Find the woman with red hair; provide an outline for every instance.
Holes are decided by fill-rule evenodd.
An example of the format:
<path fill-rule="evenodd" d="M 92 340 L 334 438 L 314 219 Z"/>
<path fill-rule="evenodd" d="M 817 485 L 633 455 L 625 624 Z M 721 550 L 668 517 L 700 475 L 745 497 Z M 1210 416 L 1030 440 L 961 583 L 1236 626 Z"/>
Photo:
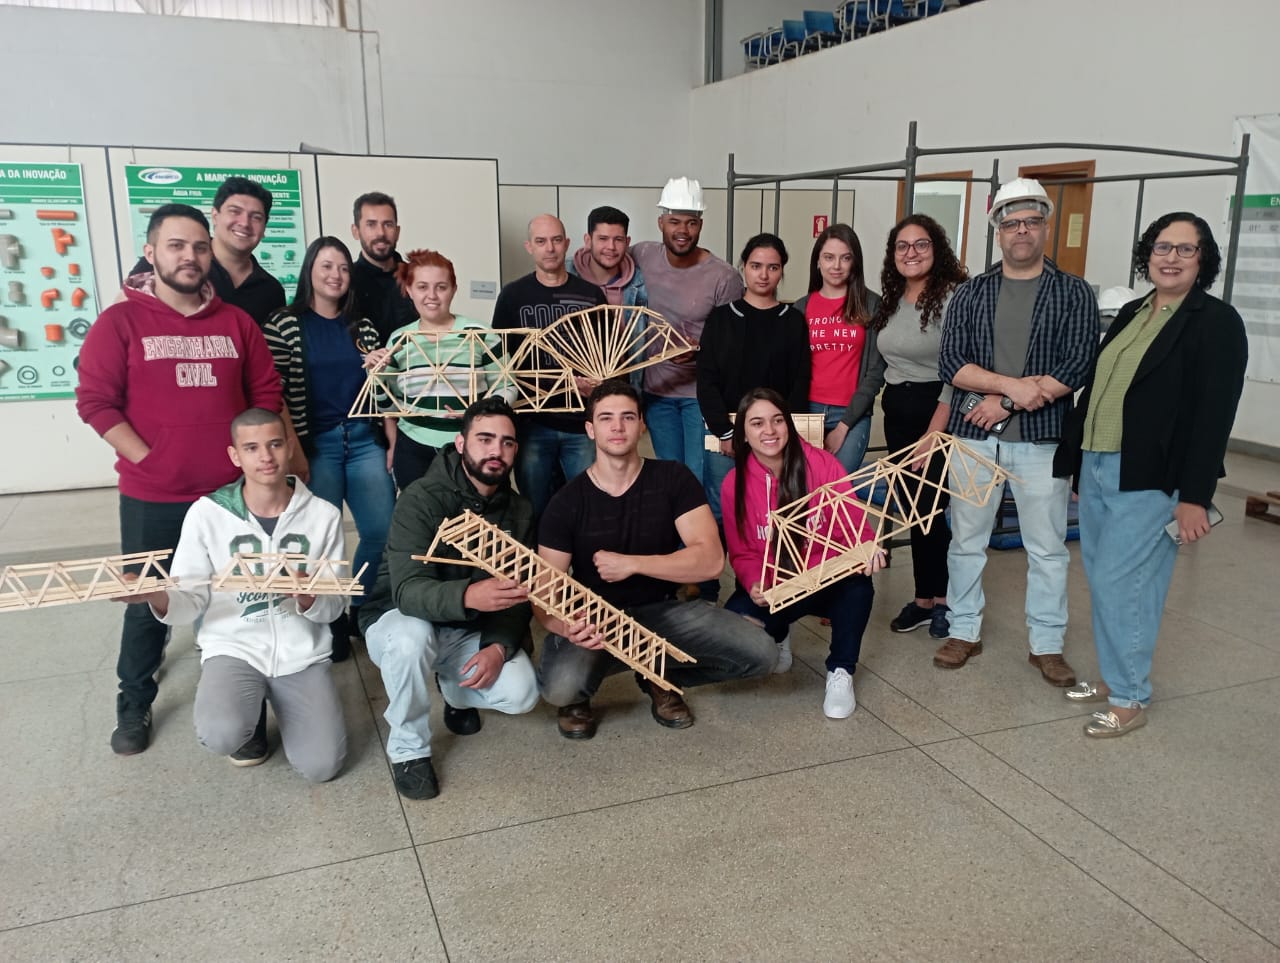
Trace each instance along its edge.
<path fill-rule="evenodd" d="M 454 314 L 451 308 L 458 287 L 453 263 L 437 251 L 422 249 L 411 251 L 396 272 L 401 289 L 418 310 L 419 319 L 392 332 L 387 347 L 369 356 L 369 367 L 398 373 L 389 386 L 399 402 L 414 408 L 414 415 L 386 419 L 389 440 L 388 465 L 401 491 L 424 474 L 442 445 L 453 443 L 463 411 L 474 398 L 470 396 L 474 368 L 482 368 L 480 396 L 495 392 L 498 380 L 497 364 L 493 357 L 498 338 L 486 339 L 488 353 L 462 332 L 491 329 L 487 323 Z"/>

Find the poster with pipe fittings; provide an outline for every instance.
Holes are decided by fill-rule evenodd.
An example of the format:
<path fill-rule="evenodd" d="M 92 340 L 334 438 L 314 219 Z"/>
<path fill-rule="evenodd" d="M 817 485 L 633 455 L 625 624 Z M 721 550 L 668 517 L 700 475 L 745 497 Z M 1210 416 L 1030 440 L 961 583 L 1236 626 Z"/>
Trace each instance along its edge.
<path fill-rule="evenodd" d="M 91 324 L 101 310 L 91 255 L 81 168 L 79 164 L 8 162 L 0 158 L 0 402 L 74 398 L 79 352 Z"/>
<path fill-rule="evenodd" d="M 307 246 L 304 228 L 300 171 L 292 169 L 266 169 L 141 165 L 125 165 L 125 176 L 134 250 L 141 256 L 146 239 L 146 231 L 150 216 L 157 207 L 170 203 L 182 203 L 195 207 L 211 218 L 214 197 L 224 180 L 231 176 L 241 176 L 261 185 L 272 193 L 272 205 L 264 235 L 254 254 L 265 271 L 282 283 L 289 301 L 293 297 L 298 279 L 298 273 Z"/>

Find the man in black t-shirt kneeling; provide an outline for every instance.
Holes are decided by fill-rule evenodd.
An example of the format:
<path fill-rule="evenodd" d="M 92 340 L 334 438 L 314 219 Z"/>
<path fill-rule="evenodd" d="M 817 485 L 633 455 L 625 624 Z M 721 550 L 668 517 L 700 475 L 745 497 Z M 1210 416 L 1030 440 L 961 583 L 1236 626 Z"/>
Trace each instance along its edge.
<path fill-rule="evenodd" d="M 675 592 L 680 585 L 719 576 L 725 561 L 715 522 L 699 481 L 681 462 L 642 459 L 636 448 L 644 429 L 638 394 L 628 383 L 610 379 L 595 389 L 588 402 L 586 432 L 595 444 L 595 463 L 553 495 L 540 522 L 538 553 L 542 558 L 696 659 L 696 664 L 667 663 L 667 679 L 678 686 L 687 687 L 770 674 L 777 658 L 777 646 L 762 629 L 726 611 L 701 601 L 677 602 Z M 558 723 L 561 734 L 572 739 L 590 739 L 597 729 L 589 701 L 607 675 L 626 670 L 624 664 L 605 651 L 593 624 L 562 622 L 535 607 L 535 614 L 547 629 L 538 680 L 543 699 L 560 708 Z M 654 720 L 668 728 L 688 728 L 695 717 L 678 694 L 652 685 L 637 674 L 641 689 L 651 697 Z"/>

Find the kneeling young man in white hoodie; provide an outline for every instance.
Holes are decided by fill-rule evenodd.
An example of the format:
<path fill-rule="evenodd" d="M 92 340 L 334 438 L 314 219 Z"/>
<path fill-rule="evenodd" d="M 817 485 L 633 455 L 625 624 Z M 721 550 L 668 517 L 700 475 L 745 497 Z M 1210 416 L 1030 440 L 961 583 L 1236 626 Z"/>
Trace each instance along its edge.
<path fill-rule="evenodd" d="M 173 626 L 204 620 L 197 630 L 202 669 L 195 700 L 195 725 L 198 741 L 212 752 L 229 756 L 235 765 L 253 765 L 266 760 L 264 698 L 273 704 L 287 760 L 310 782 L 324 782 L 336 776 L 345 761 L 347 738 L 340 698 L 331 673 L 331 634 L 328 626 L 348 603 L 345 597 L 292 594 L 212 592 L 208 580 L 238 553 L 298 553 L 314 558 L 343 559 L 344 548 L 341 515 L 333 506 L 312 494 L 298 477 L 287 475 L 291 445 L 279 414 L 253 407 L 233 419 L 228 455 L 244 477 L 198 500 L 187 513 L 170 572 L 180 587 L 132 597 L 128 601 L 147 602 L 158 620 Z"/>

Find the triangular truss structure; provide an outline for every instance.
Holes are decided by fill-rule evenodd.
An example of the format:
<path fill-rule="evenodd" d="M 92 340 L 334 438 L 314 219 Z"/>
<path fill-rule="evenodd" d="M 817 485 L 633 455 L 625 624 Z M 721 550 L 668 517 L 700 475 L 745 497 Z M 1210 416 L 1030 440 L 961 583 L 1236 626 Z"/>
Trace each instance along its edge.
<path fill-rule="evenodd" d="M 449 346 L 441 348 L 441 336 L 419 331 L 406 331 L 388 345 L 392 357 L 401 359 L 406 369 L 382 367 L 368 371 L 366 381 L 348 413 L 353 418 L 410 417 L 435 414 L 443 406 L 461 411 L 475 401 L 495 393 L 505 394 L 517 410 L 551 413 L 582 412 L 585 406 L 574 376 L 600 381 L 618 377 L 697 349 L 658 314 L 645 308 L 603 305 L 565 315 L 545 329 L 474 329 L 448 332 Z"/>
<path fill-rule="evenodd" d="M 172 552 L 165 550 L 104 557 L 92 559 L 13 565 L 0 568 L 0 612 L 40 608 L 144 594 L 175 586 L 162 563 Z M 137 580 L 125 578 L 126 568 L 137 572 Z"/>
<path fill-rule="evenodd" d="M 644 627 L 627 615 L 549 564 L 526 546 L 476 514 L 467 511 L 442 523 L 426 555 L 412 556 L 415 560 L 457 565 L 460 559 L 435 555 L 440 544 L 451 546 L 462 556 L 462 563 L 480 567 L 494 576 L 515 581 L 526 588 L 533 603 L 556 618 L 569 622 L 585 622 L 593 625 L 604 640 L 604 649 L 659 687 L 676 692 L 682 691 L 665 679 L 666 658 L 693 663 L 695 659 Z"/>
<path fill-rule="evenodd" d="M 659 314 L 644 307 L 602 305 L 565 315 L 538 333 L 537 339 L 541 348 L 578 374 L 598 382 L 619 377 L 672 358 L 695 351 L 696 347 Z"/>
<path fill-rule="evenodd" d="M 912 455 L 918 450 L 916 445 L 905 447 L 770 513 L 761 584 L 772 613 L 851 574 L 866 570 L 882 543 L 919 525 L 926 531 L 943 516 L 942 495 L 982 506 L 1003 490 L 1004 482 L 1012 476 L 1003 467 L 975 453 L 949 434 L 935 431 L 921 440 L 929 445 L 930 458 L 941 455 L 943 462 L 940 482 L 911 467 Z M 883 486 L 883 505 L 873 504 L 873 494 Z"/>
<path fill-rule="evenodd" d="M 257 592 L 275 594 L 303 594 L 317 596 L 363 596 L 363 588 L 359 580 L 364 568 L 352 578 L 343 578 L 339 570 L 350 568 L 350 562 L 290 553 L 238 553 L 210 580 L 212 590 L 219 592 Z"/>

